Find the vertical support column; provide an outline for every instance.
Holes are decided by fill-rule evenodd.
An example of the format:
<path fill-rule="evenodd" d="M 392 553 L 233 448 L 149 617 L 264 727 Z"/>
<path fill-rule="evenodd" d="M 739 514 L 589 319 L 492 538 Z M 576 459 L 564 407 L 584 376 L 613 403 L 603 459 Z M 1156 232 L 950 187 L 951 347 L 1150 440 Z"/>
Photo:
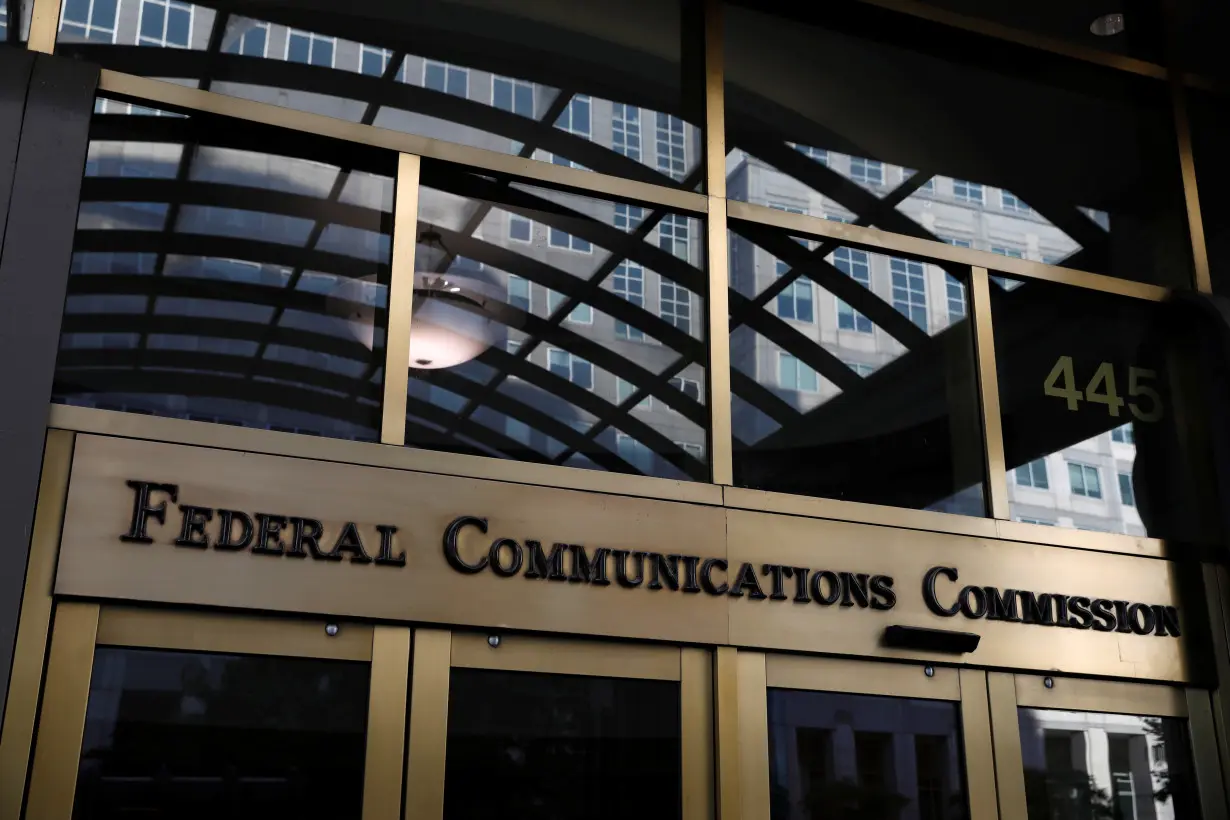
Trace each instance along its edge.
<path fill-rule="evenodd" d="M 1186 91 L 1182 78 L 1183 71 L 1172 62 L 1168 72 L 1176 135 L 1178 146 L 1184 198 L 1189 227 L 1194 274 L 1193 286 L 1198 292 L 1212 293 L 1210 270 L 1195 172 L 1190 125 L 1186 102 Z"/>
<path fill-rule="evenodd" d="M 1217 742 L 1210 696 L 1206 690 L 1192 688 L 1186 691 L 1188 710 L 1188 723 L 1202 820 L 1228 820 L 1227 797 L 1217 750 Z"/>
<path fill-rule="evenodd" d="M 364 777 L 363 820 L 400 820 L 402 803 L 403 756 L 405 748 L 406 715 L 410 661 L 411 631 L 409 627 L 376 625 L 373 630 L 370 688 Z"/>
<path fill-rule="evenodd" d="M 714 791 L 713 670 L 712 655 L 708 650 L 697 648 L 683 648 L 681 652 L 681 695 L 682 773 L 682 820 L 711 820 L 714 816 Z"/>
<path fill-rule="evenodd" d="M 1009 673 L 987 673 L 987 687 L 994 756 L 995 779 L 999 803 L 999 820 L 1027 820 L 1026 795 L 1017 702 L 1014 676 Z"/>
<path fill-rule="evenodd" d="M 61 0 L 32 0 L 34 4 L 32 11 L 30 27 L 27 44 L 28 49 L 49 54 L 53 54 L 59 24 L 61 5 Z"/>
<path fill-rule="evenodd" d="M 770 820 L 770 796 L 766 658 L 764 653 L 740 651 L 737 656 L 737 665 L 739 717 L 738 731 L 740 750 L 740 792 L 742 820 Z"/>
<path fill-rule="evenodd" d="M 388 326 L 386 336 L 381 435 L 381 443 L 404 446 L 408 382 L 410 329 L 412 317 L 414 273 L 417 231 L 420 173 L 420 157 L 401 153 L 398 164 L 394 213 L 392 259 L 388 303 Z"/>
<path fill-rule="evenodd" d="M 91 603 L 66 602 L 57 605 L 30 783 L 26 817 L 41 820 L 71 820 L 81 748 L 83 737 L 99 618 L 99 605 Z"/>
<path fill-rule="evenodd" d="M 404 816 L 416 820 L 439 820 L 443 817 L 449 689 L 451 660 L 451 632 L 446 630 L 416 629 L 414 642 L 410 707 L 410 731 L 406 764 Z"/>
<path fill-rule="evenodd" d="M 998 801 L 995 768 L 995 758 L 986 673 L 980 670 L 960 669 L 959 676 L 961 704 L 962 746 L 965 758 L 965 770 L 971 820 L 998 820 Z"/>
<path fill-rule="evenodd" d="M 0 403 L 0 453 L 4 453 L 4 468 L 0 473 L 0 518 L 11 530 L 0 556 L 0 704 L 5 699 L 32 527 L 69 270 L 98 69 L 82 62 L 39 55 L 34 60 L 22 120 L 7 216 L 0 257 L 0 382 L 5 388 L 5 400 Z"/>
<path fill-rule="evenodd" d="M 19 820 L 34 733 L 53 604 L 52 590 L 73 452 L 74 434 L 64 430 L 53 430 L 48 433 L 44 454 L 36 514 L 13 662 L 8 698 L 0 728 L 0 820 Z"/>
<path fill-rule="evenodd" d="M 717 647 L 714 664 L 715 734 L 715 767 L 717 779 L 717 819 L 722 820 L 739 820 L 742 809 L 740 782 L 741 772 L 741 753 L 739 731 L 740 707 L 739 698 L 738 651 L 732 647 Z"/>
<path fill-rule="evenodd" d="M 1005 521 L 1010 518 L 998 383 L 991 310 L 989 274 L 986 268 L 974 267 L 971 271 L 970 291 L 975 337 L 975 353 L 977 361 L 978 385 L 982 415 L 990 516 Z"/>
<path fill-rule="evenodd" d="M 705 0 L 704 66 L 705 70 L 705 148 L 706 190 L 708 194 L 707 243 L 708 280 L 707 309 L 707 338 L 709 355 L 707 364 L 708 400 L 710 415 L 710 456 L 713 483 L 726 485 L 733 484 L 728 283 L 728 244 L 726 222 L 726 191 L 724 121 L 724 68 L 723 45 L 724 31 L 721 0 Z"/>

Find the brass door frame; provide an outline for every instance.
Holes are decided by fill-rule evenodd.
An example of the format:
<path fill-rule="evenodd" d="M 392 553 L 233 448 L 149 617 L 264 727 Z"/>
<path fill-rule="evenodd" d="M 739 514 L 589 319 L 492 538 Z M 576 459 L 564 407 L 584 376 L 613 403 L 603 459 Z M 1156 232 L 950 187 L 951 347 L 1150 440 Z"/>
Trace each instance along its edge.
<path fill-rule="evenodd" d="M 1156 717 L 1186 718 L 1200 802 L 1202 820 L 1228 820 L 1211 693 L 1207 690 L 1118 680 L 1110 681 L 1027 674 L 992 672 L 987 675 L 1001 820 L 1027 820 L 1024 773 L 1018 717 L 1018 708 L 1032 708 Z"/>
<path fill-rule="evenodd" d="M 712 820 L 714 816 L 712 653 L 708 649 L 509 634 L 491 635 L 485 632 L 420 629 L 415 631 L 410 718 L 411 729 L 406 760 L 405 795 L 405 817 L 420 820 L 439 820 L 443 817 L 447 742 L 450 674 L 452 669 L 484 669 L 569 675 L 678 681 L 680 685 L 682 820 Z"/>
<path fill-rule="evenodd" d="M 897 663 L 869 660 L 788 655 L 723 648 L 718 650 L 716 684 L 721 816 L 735 816 L 745 820 L 769 820 L 770 794 L 767 697 L 769 687 L 950 701 L 960 705 L 963 763 L 971 820 L 998 820 L 997 801 L 986 673 L 980 670 L 951 668 L 922 663 Z"/>
<path fill-rule="evenodd" d="M 370 663 L 370 681 L 364 776 L 363 820 L 398 820 L 401 816 L 401 781 L 411 630 L 404 627 L 342 622 L 318 616 L 300 619 L 103 605 L 94 602 L 62 601 L 56 602 L 42 703 L 35 743 L 25 816 L 42 820 L 71 820 L 95 653 L 100 646 L 333 659 Z M 338 625 L 335 636 L 328 635 L 326 625 Z"/>

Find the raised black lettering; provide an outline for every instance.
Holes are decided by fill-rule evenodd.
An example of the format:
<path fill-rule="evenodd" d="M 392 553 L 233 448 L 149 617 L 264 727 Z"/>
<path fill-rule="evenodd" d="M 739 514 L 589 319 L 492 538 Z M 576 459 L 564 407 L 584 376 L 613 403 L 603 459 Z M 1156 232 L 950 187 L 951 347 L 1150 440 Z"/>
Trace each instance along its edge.
<path fill-rule="evenodd" d="M 606 548 L 598 548 L 591 562 L 583 545 L 569 545 L 569 549 L 572 555 L 572 568 L 569 577 L 569 582 L 580 583 L 587 583 L 604 586 L 610 584 L 606 576 L 606 560 L 610 551 Z"/>
<path fill-rule="evenodd" d="M 786 577 L 794 576 L 796 583 L 796 589 L 793 598 L 793 602 L 805 604 L 810 602 L 811 598 L 808 592 L 808 585 L 809 569 L 801 567 L 786 567 Z"/>
<path fill-rule="evenodd" d="M 1048 594 L 1036 595 L 1031 592 L 1023 591 L 1018 593 L 1021 605 L 1021 619 L 1023 623 L 1044 625 L 1051 626 L 1055 625 L 1054 613 L 1052 607 L 1052 596 Z"/>
<path fill-rule="evenodd" d="M 677 591 L 679 587 L 678 574 L 678 555 L 663 555 L 655 553 L 649 554 L 650 562 L 650 578 L 647 588 L 655 590 L 662 589 L 665 581 L 665 586 Z"/>
<path fill-rule="evenodd" d="M 1170 606 L 1166 606 L 1161 609 L 1160 617 L 1158 617 L 1158 630 L 1164 634 L 1167 633 L 1177 638 L 1181 636 L 1179 614 L 1177 608 Z"/>
<path fill-rule="evenodd" d="M 870 602 L 869 595 L 869 575 L 860 573 L 856 575 L 848 572 L 840 572 L 842 594 L 841 607 L 848 607 L 857 605 L 861 608 L 867 608 Z"/>
<path fill-rule="evenodd" d="M 745 561 L 740 568 L 728 592 L 731 597 L 742 597 L 745 589 L 750 600 L 761 600 L 766 598 L 759 584 L 753 565 Z"/>
<path fill-rule="evenodd" d="M 1069 615 L 1069 596 L 1058 594 L 1053 594 L 1052 597 L 1055 602 L 1056 615 L 1055 618 L 1055 625 L 1061 627 L 1071 627 Z"/>
<path fill-rule="evenodd" d="M 959 601 L 950 607 L 945 607 L 939 603 L 935 589 L 936 579 L 941 576 L 952 582 L 958 581 L 958 571 L 954 568 L 938 566 L 928 570 L 923 579 L 922 590 L 924 601 L 928 609 L 934 614 L 944 617 L 952 617 L 956 615 L 960 606 Z"/>
<path fill-rule="evenodd" d="M 870 579 L 870 588 L 872 593 L 871 608 L 875 610 L 888 610 L 894 608 L 897 598 L 893 586 L 894 580 L 891 576 L 875 575 Z"/>
<path fill-rule="evenodd" d="M 983 588 L 987 598 L 987 620 L 1000 620 L 1012 622 L 1019 622 L 1020 618 L 1017 611 L 1017 591 L 1010 589 L 1001 593 L 999 588 L 988 586 Z"/>
<path fill-rule="evenodd" d="M 1133 633 L 1140 635 L 1147 635 L 1153 632 L 1155 625 L 1155 615 L 1153 609 L 1147 605 L 1133 602 L 1127 611 L 1127 619 Z"/>
<path fill-rule="evenodd" d="M 452 520 L 445 530 L 443 538 L 443 550 L 447 563 L 455 570 L 464 574 L 474 574 L 480 572 L 487 567 L 489 562 L 494 561 L 490 550 L 488 555 L 480 557 L 476 563 L 470 564 L 461 558 L 459 550 L 459 533 L 465 526 L 472 526 L 478 528 L 481 533 L 486 534 L 488 530 L 488 519 L 471 516 L 462 516 Z"/>
<path fill-rule="evenodd" d="M 1113 602 L 1107 599 L 1096 599 L 1091 603 L 1090 610 L 1095 620 L 1092 626 L 1093 630 L 1101 632 L 1109 632 L 1114 630 L 1116 625 L 1114 615 L 1112 611 L 1113 606 Z"/>
<path fill-rule="evenodd" d="M 309 554 L 316 560 L 341 560 L 341 556 L 325 553 L 320 548 L 319 542 L 323 534 L 323 525 L 316 519 L 293 517 L 289 519 L 292 529 L 291 543 L 287 545 L 286 553 L 288 557 L 304 558 Z"/>
<path fill-rule="evenodd" d="M 523 562 L 523 554 L 521 546 L 518 542 L 510 538 L 498 538 L 492 542 L 488 552 L 488 561 L 493 572 L 502 577 L 511 577 L 519 571 Z M 502 562 L 502 554 L 506 549 L 509 553 L 510 559 L 507 565 Z"/>
<path fill-rule="evenodd" d="M 701 593 L 701 588 L 698 582 L 698 566 L 700 559 L 696 556 L 679 556 L 684 566 L 684 580 L 682 586 L 682 591 L 686 593 Z"/>
<path fill-rule="evenodd" d="M 153 506 L 149 504 L 152 492 L 161 492 L 167 494 L 172 502 L 177 502 L 178 486 L 173 484 L 165 484 L 130 480 L 125 483 L 134 490 L 133 512 L 128 532 L 119 536 L 120 541 L 138 543 L 152 543 L 153 539 L 147 535 L 148 520 L 152 518 L 160 524 L 165 524 L 167 502 L 164 500 Z"/>
<path fill-rule="evenodd" d="M 528 554 L 524 576 L 528 579 L 537 579 L 546 578 L 553 581 L 566 581 L 568 577 L 563 570 L 563 557 L 565 553 L 569 549 L 568 545 L 557 543 L 553 544 L 549 557 L 544 554 L 540 542 L 532 540 L 526 540 L 525 545 Z"/>
<path fill-rule="evenodd" d="M 986 614 L 987 608 L 986 594 L 983 588 L 970 585 L 963 588 L 959 596 L 960 610 L 965 617 L 973 619 L 980 619 Z"/>
<path fill-rule="evenodd" d="M 714 568 L 726 573 L 729 564 L 723 559 L 710 558 L 703 561 L 700 568 L 700 583 L 703 590 L 710 595 L 724 595 L 728 589 L 727 583 L 714 584 L 712 574 Z"/>
<path fill-rule="evenodd" d="M 1068 607 L 1072 615 L 1068 620 L 1068 626 L 1072 628 L 1081 629 L 1090 629 L 1093 625 L 1093 619 L 1090 609 L 1090 599 L 1082 596 L 1069 598 Z"/>
<path fill-rule="evenodd" d="M 769 597 L 773 600 L 786 600 L 787 596 L 784 592 L 784 572 L 785 568 L 781 565 L 771 564 L 764 564 L 761 571 L 762 575 L 767 575 L 771 576 L 771 591 Z"/>
<path fill-rule="evenodd" d="M 380 549 L 375 561 L 376 565 L 395 566 L 404 566 L 406 562 L 406 556 L 404 550 L 395 556 L 391 553 L 394 541 L 394 536 L 398 530 L 397 526 L 385 525 L 377 525 L 376 528 L 380 536 Z"/>
<path fill-rule="evenodd" d="M 280 534 L 289 522 L 285 517 L 261 513 L 257 513 L 255 517 L 257 522 L 257 537 L 252 549 L 253 554 L 276 555 L 283 555 L 285 546 L 281 540 Z"/>
<path fill-rule="evenodd" d="M 827 570 L 821 570 L 812 574 L 810 585 L 811 596 L 819 605 L 828 606 L 837 602 L 841 596 L 841 583 L 837 574 Z M 825 593 L 822 582 L 827 582 L 829 591 Z"/>
<path fill-rule="evenodd" d="M 1117 600 L 1113 602 L 1115 612 L 1116 626 L 1116 631 L 1122 633 L 1131 634 L 1132 628 L 1128 615 L 1128 609 L 1129 605 L 1127 601 Z"/>
<path fill-rule="evenodd" d="M 357 526 L 352 522 L 346 522 L 330 554 L 340 557 L 342 553 L 351 553 L 351 563 L 364 564 L 371 563 L 372 559 L 366 552 Z"/>
<path fill-rule="evenodd" d="M 251 518 L 243 512 L 224 509 L 218 509 L 219 525 L 219 534 L 214 546 L 216 550 L 233 551 L 240 551 L 249 547 L 254 533 L 254 527 Z M 240 534 L 238 538 L 234 538 L 234 522 L 240 523 Z"/>
<path fill-rule="evenodd" d="M 180 536 L 175 541 L 176 546 L 205 549 L 210 545 L 205 530 L 205 526 L 212 518 L 214 509 L 189 505 L 179 505 L 182 517 Z"/>
<path fill-rule="evenodd" d="M 626 588 L 634 588 L 640 586 L 644 579 L 644 559 L 646 552 L 631 552 L 624 550 L 616 550 L 611 553 L 615 557 L 616 580 L 619 585 Z M 635 557 L 637 567 L 635 579 L 630 578 L 627 571 L 627 561 L 628 557 Z"/>

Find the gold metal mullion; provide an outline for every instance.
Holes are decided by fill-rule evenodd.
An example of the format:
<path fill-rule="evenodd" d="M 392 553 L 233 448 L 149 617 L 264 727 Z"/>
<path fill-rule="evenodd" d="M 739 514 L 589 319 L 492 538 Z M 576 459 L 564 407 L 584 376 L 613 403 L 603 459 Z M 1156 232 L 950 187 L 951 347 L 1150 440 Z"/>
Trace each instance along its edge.
<path fill-rule="evenodd" d="M 971 820 L 998 820 L 998 798 L 995 772 L 993 739 L 986 673 L 981 670 L 961 668 L 959 674 L 961 705 L 961 723 L 966 781 Z"/>
<path fill-rule="evenodd" d="M 739 780 L 738 789 L 740 820 L 770 820 L 770 795 L 767 696 L 767 676 L 766 657 L 764 653 L 739 651 L 735 659 L 737 683 L 737 733 L 739 750 L 738 767 Z"/>
<path fill-rule="evenodd" d="M 682 648 L 680 654 L 682 820 L 712 820 L 714 816 L 714 790 L 713 659 L 710 650 L 698 648 Z"/>
<path fill-rule="evenodd" d="M 715 652 L 713 675 L 714 721 L 714 745 L 716 788 L 716 817 L 720 820 L 739 820 L 742 812 L 741 778 L 740 713 L 738 660 L 738 650 L 732 647 L 718 647 Z"/>
<path fill-rule="evenodd" d="M 707 300 L 707 363 L 708 401 L 710 416 L 710 453 L 712 482 L 721 486 L 733 483 L 728 286 L 728 239 L 726 223 L 726 150 L 724 134 L 724 32 L 721 0 L 704 0 L 705 137 L 706 189 L 708 195 L 707 236 L 708 289 Z"/>
<path fill-rule="evenodd" d="M 421 163 L 419 156 L 403 153 L 399 155 L 394 211 L 392 261 L 388 301 L 388 326 L 385 338 L 384 391 L 382 406 L 381 443 L 404 446 L 409 372 L 409 351 L 412 314 Z"/>
<path fill-rule="evenodd" d="M 404 817 L 416 820 L 439 820 L 443 818 L 452 637 L 450 630 L 418 629 L 414 633 L 410 702 L 410 730 L 406 759 Z"/>
<path fill-rule="evenodd" d="M 1010 673 L 993 672 L 987 674 L 987 689 L 996 785 L 999 808 L 999 820 L 1028 820 L 1017 702 L 1014 676 Z"/>
<path fill-rule="evenodd" d="M 376 625 L 373 632 L 365 763 L 362 820 L 400 820 L 402 803 L 403 756 L 405 748 L 406 715 L 408 696 L 411 632 L 410 627 Z"/>
<path fill-rule="evenodd" d="M 59 25 L 62 0 L 34 0 L 27 43 L 28 49 L 49 54 L 53 54 Z"/>
<path fill-rule="evenodd" d="M 55 608 L 54 623 L 30 781 L 26 817 L 41 820 L 71 820 L 91 679 L 100 607 L 95 603 L 61 602 Z"/>
<path fill-rule="evenodd" d="M 75 436 L 69 431 L 51 430 L 47 436 L 22 600 L 7 701 L 0 730 L 0 820 L 19 820 L 35 727 L 53 605 L 52 592 Z"/>
<path fill-rule="evenodd" d="M 970 289 L 979 392 L 983 426 L 983 439 L 991 518 L 1006 520 L 1010 518 L 1004 449 L 990 298 L 990 283 L 987 268 L 975 267 L 971 269 Z"/>
<path fill-rule="evenodd" d="M 1196 178 L 1190 123 L 1186 101 L 1187 91 L 1183 83 L 1181 70 L 1171 67 L 1169 82 L 1179 154 L 1183 191 L 1189 227 L 1194 277 L 1193 286 L 1198 292 L 1212 293 L 1210 269 Z"/>

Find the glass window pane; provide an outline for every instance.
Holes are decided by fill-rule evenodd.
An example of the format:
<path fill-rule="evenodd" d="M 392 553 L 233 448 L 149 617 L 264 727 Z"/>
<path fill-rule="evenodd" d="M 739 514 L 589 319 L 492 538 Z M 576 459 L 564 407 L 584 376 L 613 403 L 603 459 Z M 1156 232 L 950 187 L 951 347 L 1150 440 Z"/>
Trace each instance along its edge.
<path fill-rule="evenodd" d="M 378 440 L 391 238 L 392 188 L 396 154 L 205 115 L 183 117 L 101 100 L 93 122 L 53 397 L 63 403 L 371 441 Z M 136 343 L 94 345 L 84 333 L 119 341 L 135 333 Z"/>
<path fill-rule="evenodd" d="M 453 668 L 450 678 L 444 816 L 448 820 L 470 820 L 481 817 L 626 819 L 632 817 L 660 820 L 681 817 L 680 720 L 679 684 L 675 682 L 524 673 Z"/>
<path fill-rule="evenodd" d="M 1230 140 L 1230 100 L 1224 97 L 1190 88 L 1186 91 L 1189 105 L 1195 166 L 1197 170 L 1198 188 L 1213 291 L 1222 296 L 1230 294 L 1230 201 L 1220 193 L 1230 185 L 1230 153 L 1225 149 Z M 1226 16 L 1230 20 L 1230 9 L 1226 9 Z"/>
<path fill-rule="evenodd" d="M 1192 324 L 1176 303 L 1146 301 L 1046 282 L 1000 279 L 990 287 L 1005 458 L 1010 471 L 1048 458 L 1054 467 L 1049 485 L 1008 482 L 1011 516 L 1044 519 L 1065 527 L 1204 542 L 1215 537 L 1214 515 L 1203 491 L 1205 464 L 1195 458 L 1184 431 L 1177 423 L 1175 408 L 1180 401 L 1194 413 L 1206 405 L 1203 390 L 1208 378 L 1195 351 Z M 1130 476 L 1136 505 L 1125 504 L 1106 484 L 1115 484 L 1118 473 Z"/>
<path fill-rule="evenodd" d="M 406 443 L 412 446 L 681 479 L 707 480 L 705 388 L 703 234 L 701 221 L 686 215 L 645 209 L 631 229 L 628 204 L 545 190 L 427 162 L 420 194 L 420 231 L 416 262 L 416 305 L 412 326 Z M 506 435 L 507 423 L 482 425 L 491 412 L 529 426 L 529 446 Z M 475 361 L 491 368 L 492 377 L 481 385 L 461 377 L 456 368 Z M 459 407 L 443 407 L 433 402 L 433 386 L 463 397 Z M 547 438 L 564 446 L 546 448 Z"/>
<path fill-rule="evenodd" d="M 977 432 L 978 408 L 973 367 L 973 341 L 967 316 L 950 312 L 949 301 L 955 292 L 963 301 L 967 269 L 881 255 L 827 241 L 796 237 L 775 228 L 731 221 L 730 282 L 733 457 L 735 484 L 759 489 L 980 516 L 984 514 L 982 444 Z M 800 301 L 794 285 L 804 284 L 807 301 Z M 797 320 L 800 303 L 811 321 Z"/>
<path fill-rule="evenodd" d="M 1024 258 L 1155 284 L 1186 286 L 1190 279 L 1190 246 L 1171 109 L 1165 82 L 1010 46 L 971 32 L 933 27 L 913 15 L 866 7 L 800 6 L 799 21 L 767 15 L 736 2 L 726 5 L 726 127 L 728 196 L 760 206 L 786 199 L 813 216 L 841 219 L 919 238 L 971 237 L 972 247 L 988 252 L 992 245 L 1018 248 Z M 982 8 L 972 0 L 941 0 Z M 1021 3 L 1021 13 L 1039 15 Z"/>
<path fill-rule="evenodd" d="M 914 818 L 921 820 L 961 820 L 969 815 L 963 784 L 958 706 L 949 702 L 769 688 L 768 695 L 770 790 L 770 815 L 773 820 L 790 820 L 797 817 Z"/>
<path fill-rule="evenodd" d="M 225 94 L 532 159 L 690 190 L 703 188 L 701 120 L 701 51 L 682 46 L 696 31 L 684 32 L 682 0 L 587 5 L 579 15 L 570 4 L 472 3 L 461 0 L 426 0 L 412 4 L 330 3 L 308 9 L 299 4 L 241 2 L 221 14 L 210 4 L 154 2 L 139 28 L 135 13 L 142 0 L 126 3 L 117 20 L 115 0 L 93 0 L 95 19 L 66 13 L 57 36 L 57 52 L 130 73 L 160 78 Z M 371 51 L 405 54 L 395 78 L 375 84 Z M 182 60 L 151 47 L 135 55 L 120 47 L 141 44 L 219 50 L 207 59 Z"/>
<path fill-rule="evenodd" d="M 1023 708 L 1018 711 L 1029 820 L 1199 820 L 1200 815 L 1186 720 L 1171 718 Z"/>
<path fill-rule="evenodd" d="M 370 667 L 360 663 L 313 659 L 229 655 L 100 647 L 95 652 L 73 817 L 90 818 L 142 816 L 187 818 L 260 817 L 348 818 L 356 820 L 361 816 Z"/>

